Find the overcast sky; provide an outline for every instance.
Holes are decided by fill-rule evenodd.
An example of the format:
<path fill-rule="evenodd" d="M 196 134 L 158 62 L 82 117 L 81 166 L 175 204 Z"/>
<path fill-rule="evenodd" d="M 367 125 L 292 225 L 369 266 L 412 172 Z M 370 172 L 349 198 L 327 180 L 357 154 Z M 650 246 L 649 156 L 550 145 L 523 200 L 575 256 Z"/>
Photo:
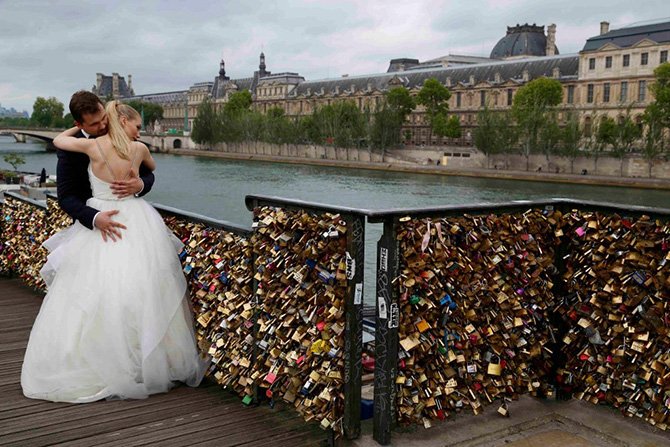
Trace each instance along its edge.
<path fill-rule="evenodd" d="M 525 22 L 546 25 L 557 24 L 557 46 L 562 54 L 579 52 L 587 38 L 598 34 L 600 21 L 608 20 L 613 28 L 670 16 L 669 0 L 565 0 L 561 1 L 525 0 L 258 0 L 213 1 L 187 0 L 140 1 L 0 0 L 0 105 L 30 112 L 36 96 L 55 96 L 67 106 L 71 93 L 79 89 L 92 89 L 98 72 L 132 74 L 134 91 L 139 94 L 186 89 L 195 82 L 210 81 L 217 75 L 219 61 L 223 56 L 229 77 L 249 77 L 258 66 L 259 52 L 265 51 L 268 71 L 295 71 L 309 80 L 386 71 L 390 58 L 409 57 L 425 60 L 448 54 L 488 56 L 495 43 L 506 34 L 506 26 Z"/>

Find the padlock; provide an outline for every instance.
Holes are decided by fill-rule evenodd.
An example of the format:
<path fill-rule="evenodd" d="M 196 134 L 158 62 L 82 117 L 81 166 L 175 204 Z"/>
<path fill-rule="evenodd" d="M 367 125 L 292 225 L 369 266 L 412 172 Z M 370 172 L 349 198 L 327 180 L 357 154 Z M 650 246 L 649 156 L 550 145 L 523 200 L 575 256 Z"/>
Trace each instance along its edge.
<path fill-rule="evenodd" d="M 488 365 L 487 372 L 489 375 L 500 376 L 502 371 L 502 368 L 500 362 L 500 357 L 496 355 L 492 356 L 491 360 Z"/>

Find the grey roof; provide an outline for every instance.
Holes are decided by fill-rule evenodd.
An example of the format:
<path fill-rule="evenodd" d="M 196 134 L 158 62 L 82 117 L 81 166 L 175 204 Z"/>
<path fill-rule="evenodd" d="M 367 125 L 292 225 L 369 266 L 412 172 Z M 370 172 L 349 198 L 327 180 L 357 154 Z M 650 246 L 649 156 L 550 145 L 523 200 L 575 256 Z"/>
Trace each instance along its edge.
<path fill-rule="evenodd" d="M 526 25 L 508 27 L 506 36 L 499 40 L 491 52 L 490 57 L 494 59 L 522 56 L 542 56 L 546 55 L 546 51 L 547 39 L 544 33 L 544 26 Z M 558 54 L 558 49 L 555 53 Z"/>
<path fill-rule="evenodd" d="M 667 22 L 617 29 L 604 34 L 592 37 L 587 40 L 582 51 L 591 51 L 596 50 L 608 43 L 613 44 L 621 48 L 631 47 L 643 39 L 649 39 L 659 43 L 670 42 L 670 21 Z"/>
<path fill-rule="evenodd" d="M 384 91 L 394 86 L 390 81 L 399 82 L 407 88 L 421 87 L 426 79 L 435 78 L 444 84 L 449 77 L 452 85 L 459 84 L 469 87 L 471 75 L 475 83 L 484 82 L 495 84 L 497 72 L 501 83 L 510 80 L 521 83 L 523 70 L 528 70 L 529 79 L 553 76 L 555 67 L 559 69 L 560 75 L 559 80 L 575 79 L 578 72 L 578 55 L 560 55 L 508 61 L 498 61 L 489 63 L 452 67 L 431 68 L 427 69 L 334 78 L 302 82 L 288 96 L 318 96 L 339 91 L 340 95 L 352 92 L 351 86 L 357 91 L 375 90 Z"/>
<path fill-rule="evenodd" d="M 96 94 L 101 97 L 105 97 L 113 94 L 113 76 L 102 75 L 102 79 L 100 84 L 100 88 L 97 90 Z M 133 95 L 133 92 L 129 89 L 124 76 L 118 76 L 118 92 L 120 97 L 124 98 Z"/>
<path fill-rule="evenodd" d="M 128 97 L 123 99 L 128 100 L 136 100 L 156 103 L 160 104 L 171 103 L 184 103 L 186 100 L 188 91 L 184 90 L 182 91 L 164 92 L 152 94 L 138 95 Z"/>

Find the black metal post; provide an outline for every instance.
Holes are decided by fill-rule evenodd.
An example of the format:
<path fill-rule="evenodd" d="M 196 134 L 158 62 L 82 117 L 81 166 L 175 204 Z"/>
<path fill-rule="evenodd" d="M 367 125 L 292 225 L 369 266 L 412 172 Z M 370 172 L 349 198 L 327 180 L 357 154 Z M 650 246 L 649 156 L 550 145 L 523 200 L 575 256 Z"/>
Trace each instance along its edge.
<path fill-rule="evenodd" d="M 373 437 L 380 445 L 386 445 L 390 443 L 391 431 L 396 419 L 396 398 L 395 381 L 397 373 L 399 309 L 397 286 L 392 282 L 398 276 L 398 242 L 396 238 L 397 226 L 397 220 L 392 218 L 384 221 L 384 232 L 378 243 L 377 261 L 375 339 L 374 415 L 373 428 Z"/>
<path fill-rule="evenodd" d="M 347 248 L 346 257 L 347 267 L 346 271 L 347 277 L 346 314 L 344 365 L 344 394 L 345 398 L 343 426 L 344 434 L 347 439 L 355 439 L 360 436 L 362 369 L 362 338 L 363 316 L 363 292 L 365 253 L 364 249 L 365 239 L 365 221 L 363 216 L 359 215 L 344 215 L 347 226 Z"/>

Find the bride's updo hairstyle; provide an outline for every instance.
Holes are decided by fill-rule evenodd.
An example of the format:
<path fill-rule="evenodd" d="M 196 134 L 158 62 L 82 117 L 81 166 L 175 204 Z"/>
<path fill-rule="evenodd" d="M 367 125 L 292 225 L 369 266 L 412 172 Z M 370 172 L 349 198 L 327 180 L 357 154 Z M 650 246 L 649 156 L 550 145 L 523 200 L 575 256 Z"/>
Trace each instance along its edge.
<path fill-rule="evenodd" d="M 121 159 L 130 160 L 129 154 L 130 146 L 132 142 L 125 132 L 121 123 L 121 116 L 129 120 L 141 119 L 140 115 L 135 109 L 130 106 L 115 100 L 107 103 L 105 107 L 109 125 L 108 136 L 109 134 L 113 147 Z"/>

